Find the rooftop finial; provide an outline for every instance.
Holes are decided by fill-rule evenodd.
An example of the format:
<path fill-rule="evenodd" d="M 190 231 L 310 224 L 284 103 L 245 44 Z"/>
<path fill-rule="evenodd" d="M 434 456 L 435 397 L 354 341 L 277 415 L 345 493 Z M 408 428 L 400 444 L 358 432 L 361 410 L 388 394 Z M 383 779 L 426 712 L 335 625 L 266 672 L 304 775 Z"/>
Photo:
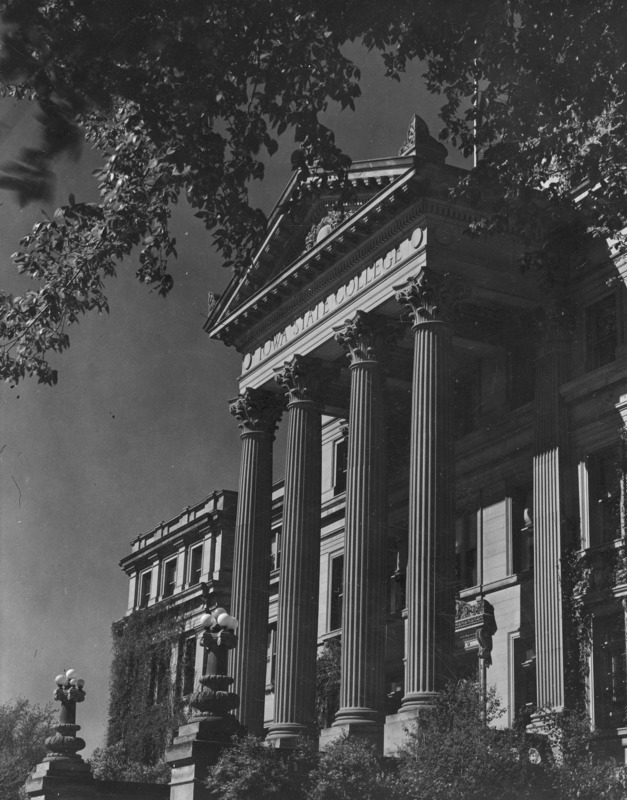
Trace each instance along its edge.
<path fill-rule="evenodd" d="M 405 141 L 399 151 L 399 156 L 412 155 L 417 155 L 427 161 L 438 163 L 444 163 L 448 153 L 446 147 L 431 136 L 426 122 L 419 115 L 413 115 L 410 121 Z"/>

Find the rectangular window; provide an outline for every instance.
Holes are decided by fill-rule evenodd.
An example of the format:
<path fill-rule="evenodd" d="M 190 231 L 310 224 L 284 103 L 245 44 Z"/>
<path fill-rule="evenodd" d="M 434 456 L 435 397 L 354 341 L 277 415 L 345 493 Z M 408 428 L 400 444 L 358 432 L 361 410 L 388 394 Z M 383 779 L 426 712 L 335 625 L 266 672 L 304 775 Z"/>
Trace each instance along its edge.
<path fill-rule="evenodd" d="M 190 552 L 189 585 L 192 586 L 197 585 L 200 581 L 202 570 L 203 547 L 201 543 L 200 545 L 193 547 Z"/>
<path fill-rule="evenodd" d="M 330 608 L 329 619 L 329 630 L 336 630 L 340 628 L 342 623 L 343 589 L 343 578 L 344 556 L 340 555 L 332 558 L 330 574 L 331 582 Z"/>
<path fill-rule="evenodd" d="M 163 585 L 163 590 L 162 597 L 167 598 L 174 594 L 176 578 L 176 559 L 171 559 L 164 564 Z"/>
<path fill-rule="evenodd" d="M 594 724 L 600 728 L 612 728 L 623 727 L 625 720 L 625 632 L 623 616 L 619 615 L 593 619 L 594 707 Z"/>
<path fill-rule="evenodd" d="M 588 460 L 590 523 L 590 545 L 597 545 L 613 541 L 620 536 L 620 473 L 617 448 L 613 448 L 590 456 Z"/>
<path fill-rule="evenodd" d="M 533 499 L 533 489 L 529 487 L 514 492 L 512 498 L 512 535 L 513 573 L 519 573 L 533 569 L 534 562 L 533 513 L 532 503 Z"/>
<path fill-rule="evenodd" d="M 524 719 L 536 705 L 536 668 L 535 641 L 534 637 L 520 637 L 513 640 L 514 651 L 513 655 L 514 667 L 514 717 Z"/>
<path fill-rule="evenodd" d="M 266 691 L 273 691 L 274 689 L 276 673 L 276 649 L 277 627 L 276 623 L 268 625 L 267 642 L 267 654 L 266 677 Z"/>
<path fill-rule="evenodd" d="M 271 571 L 279 569 L 281 560 L 281 532 L 279 528 L 271 532 L 271 551 L 270 556 L 271 560 L 270 567 Z"/>
<path fill-rule="evenodd" d="M 146 607 L 150 600 L 152 576 L 152 571 L 144 572 L 141 578 L 140 586 L 139 605 L 141 607 Z"/>
<path fill-rule="evenodd" d="M 456 578 L 460 588 L 465 588 L 477 585 L 477 512 L 468 512 L 457 516 L 455 528 L 455 564 Z"/>
<path fill-rule="evenodd" d="M 344 437 L 335 443 L 334 478 L 334 485 L 333 487 L 334 495 L 338 495 L 342 493 L 346 490 L 347 462 L 348 448 L 348 439 Z"/>
<path fill-rule="evenodd" d="M 471 648 L 455 653 L 454 665 L 455 675 L 457 679 L 467 680 L 475 682 L 479 680 L 478 667 L 478 648 Z"/>
<path fill-rule="evenodd" d="M 616 359 L 616 351 L 618 342 L 616 296 L 611 294 L 586 309 L 586 359 L 588 369 L 594 369 L 612 362 Z"/>

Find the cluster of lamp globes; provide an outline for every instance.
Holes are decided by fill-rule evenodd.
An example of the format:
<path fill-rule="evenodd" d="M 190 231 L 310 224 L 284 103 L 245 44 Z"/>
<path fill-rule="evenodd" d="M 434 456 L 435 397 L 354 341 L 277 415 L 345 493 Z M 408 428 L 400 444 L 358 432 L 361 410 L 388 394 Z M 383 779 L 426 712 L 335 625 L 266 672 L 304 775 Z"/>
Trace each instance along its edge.
<path fill-rule="evenodd" d="M 217 625 L 234 633 L 237 629 L 239 625 L 238 621 L 233 617 L 228 614 L 224 608 L 218 608 L 212 612 L 203 614 L 200 619 L 200 624 L 207 629 L 211 629 Z"/>
<path fill-rule="evenodd" d="M 65 672 L 60 672 L 54 680 L 58 687 L 57 691 L 64 691 L 70 699 L 78 699 L 78 695 L 84 698 L 83 687 L 86 683 L 82 678 L 78 678 L 75 669 L 66 669 Z"/>

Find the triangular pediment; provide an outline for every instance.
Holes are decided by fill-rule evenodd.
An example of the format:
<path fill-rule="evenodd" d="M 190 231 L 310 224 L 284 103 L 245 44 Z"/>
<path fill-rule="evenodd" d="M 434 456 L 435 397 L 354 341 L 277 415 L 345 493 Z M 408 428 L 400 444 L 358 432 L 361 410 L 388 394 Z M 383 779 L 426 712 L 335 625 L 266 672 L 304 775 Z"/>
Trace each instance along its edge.
<path fill-rule="evenodd" d="M 349 198 L 340 204 L 338 194 L 332 191 L 306 191 L 297 204 L 293 202 L 296 186 L 296 177 L 292 178 L 277 202 L 269 218 L 267 236 L 246 270 L 240 275 L 235 275 L 220 298 L 210 295 L 209 311 L 205 329 L 213 337 L 224 323 L 266 288 L 294 272 L 293 267 L 310 257 L 316 258 L 338 238 L 344 243 L 355 243 L 366 226 L 353 226 L 361 210 L 367 206 L 377 205 L 401 179 L 415 173 L 415 160 L 412 154 L 401 157 L 354 162 L 349 172 L 348 179 L 352 190 Z"/>

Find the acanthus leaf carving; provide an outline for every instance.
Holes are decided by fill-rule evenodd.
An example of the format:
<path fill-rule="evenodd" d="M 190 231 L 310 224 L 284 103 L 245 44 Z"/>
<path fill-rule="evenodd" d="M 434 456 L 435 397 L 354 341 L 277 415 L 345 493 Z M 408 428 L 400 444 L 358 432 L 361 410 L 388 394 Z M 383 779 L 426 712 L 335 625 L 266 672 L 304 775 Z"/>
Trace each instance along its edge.
<path fill-rule="evenodd" d="M 297 355 L 285 362 L 281 368 L 275 368 L 275 380 L 283 388 L 287 390 L 289 402 L 304 401 L 310 401 L 321 405 L 323 386 L 328 375 L 323 362 L 313 357 Z"/>
<path fill-rule="evenodd" d="M 425 267 L 405 284 L 401 286 L 394 287 L 396 300 L 404 309 L 404 316 L 414 325 L 425 322 L 436 321 L 451 322 L 466 293 L 466 289 L 458 279 L 448 273 L 443 275 Z"/>
<path fill-rule="evenodd" d="M 369 361 L 374 361 L 381 357 L 381 351 L 387 344 L 391 344 L 399 339 L 402 335 L 402 330 L 397 326 L 392 325 L 388 320 L 371 313 L 359 311 L 351 318 L 346 320 L 343 325 L 334 328 L 334 338 L 346 351 L 352 365 Z"/>
<path fill-rule="evenodd" d="M 251 433 L 264 433 L 273 436 L 286 404 L 284 395 L 260 389 L 247 388 L 240 395 L 229 403 L 229 411 L 235 418 L 242 434 Z"/>

